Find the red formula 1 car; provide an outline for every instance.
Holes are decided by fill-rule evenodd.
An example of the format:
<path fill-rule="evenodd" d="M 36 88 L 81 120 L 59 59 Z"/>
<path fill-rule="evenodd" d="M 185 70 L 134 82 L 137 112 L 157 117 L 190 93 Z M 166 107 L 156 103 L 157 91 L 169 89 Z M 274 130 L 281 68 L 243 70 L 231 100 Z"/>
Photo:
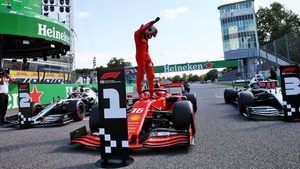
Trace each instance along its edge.
<path fill-rule="evenodd" d="M 129 147 L 130 149 L 145 148 L 151 148 L 166 147 L 178 145 L 185 146 L 189 146 L 194 144 L 194 138 L 196 131 L 195 126 L 194 115 L 197 102 L 196 101 L 196 95 L 191 93 L 186 93 L 182 94 L 176 93 L 169 93 L 167 89 L 156 89 L 155 94 L 159 97 L 155 99 L 149 99 L 150 94 L 148 90 L 143 91 L 145 99 L 141 100 L 135 99 L 128 109 L 127 113 L 128 129 L 128 135 Z M 70 133 L 71 139 L 71 144 L 78 143 L 88 147 L 100 148 L 100 137 L 97 135 L 98 131 L 99 117 L 98 108 L 96 105 L 91 113 L 89 122 L 91 134 L 88 134 L 85 126 Z"/>

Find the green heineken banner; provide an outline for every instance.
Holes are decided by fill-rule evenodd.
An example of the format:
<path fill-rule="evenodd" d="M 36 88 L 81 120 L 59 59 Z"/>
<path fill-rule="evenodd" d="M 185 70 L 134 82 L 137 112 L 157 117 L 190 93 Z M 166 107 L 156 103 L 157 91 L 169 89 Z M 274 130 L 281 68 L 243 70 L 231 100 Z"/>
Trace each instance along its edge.
<path fill-rule="evenodd" d="M 232 67 L 237 67 L 238 65 L 238 61 L 236 60 L 222 60 L 220 61 L 215 61 L 199 62 L 193 63 L 177 64 L 169 65 L 157 66 L 156 65 L 154 69 L 155 73 L 167 73 L 174 72 L 187 71 L 191 71 L 209 69 L 219 68 Z"/>
<path fill-rule="evenodd" d="M 97 84 L 88 84 L 84 85 L 76 84 L 30 84 L 30 92 L 31 100 L 34 102 L 42 104 L 46 104 L 50 103 L 55 99 L 59 98 L 66 99 L 68 93 L 72 92 L 74 87 L 81 86 L 98 88 Z M 9 87 L 9 100 L 8 109 L 17 109 L 18 107 L 18 85 L 16 84 L 11 84 Z M 133 92 L 134 84 L 135 83 L 129 83 L 131 84 L 126 84 L 126 92 L 129 93 Z"/>
<path fill-rule="evenodd" d="M 33 12 L 37 14 L 41 14 L 41 10 L 42 0 L 0 0 L 0 11 L 6 10 L 9 9 L 16 11 L 28 11 Z"/>
<path fill-rule="evenodd" d="M 32 1 L 36 1 L 37 0 L 31 0 L 31 1 L 27 0 L 26 3 L 22 1 L 19 2 L 15 1 L 9 1 L 10 8 L 8 8 L 8 0 L 0 0 L 0 17 L 1 23 L 0 30 L 0 34 L 14 35 L 46 39 L 46 40 L 59 42 L 65 44 L 69 44 L 69 40 L 70 32 L 65 25 L 56 20 L 41 15 L 40 1 L 39 3 L 32 3 L 29 7 L 27 4 Z"/>

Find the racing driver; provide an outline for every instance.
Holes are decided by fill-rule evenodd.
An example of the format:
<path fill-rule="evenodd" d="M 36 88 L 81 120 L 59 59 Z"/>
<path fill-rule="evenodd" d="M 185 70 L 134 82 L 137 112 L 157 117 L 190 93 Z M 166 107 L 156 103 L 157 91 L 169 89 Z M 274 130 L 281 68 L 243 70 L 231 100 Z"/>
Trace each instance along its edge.
<path fill-rule="evenodd" d="M 148 83 L 149 84 L 150 98 L 157 98 L 154 94 L 154 74 L 153 63 L 150 57 L 150 55 L 148 49 L 148 40 L 152 38 L 153 37 L 151 36 L 156 37 L 158 31 L 157 30 L 153 25 L 161 19 L 158 16 L 155 20 L 150 22 L 145 25 L 143 25 L 135 32 L 134 36 L 136 48 L 136 60 L 138 69 L 137 74 L 136 81 L 137 91 L 139 95 L 140 100 L 141 99 L 143 98 L 142 89 L 142 83 L 144 75 L 145 70 L 146 71 Z"/>

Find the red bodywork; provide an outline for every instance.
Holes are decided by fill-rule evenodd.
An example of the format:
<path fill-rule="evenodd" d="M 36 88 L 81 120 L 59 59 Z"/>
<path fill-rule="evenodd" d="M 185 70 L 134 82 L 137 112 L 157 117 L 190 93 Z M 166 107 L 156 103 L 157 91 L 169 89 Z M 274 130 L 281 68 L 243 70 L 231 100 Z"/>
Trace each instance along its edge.
<path fill-rule="evenodd" d="M 129 112 L 127 116 L 128 126 L 128 134 L 129 148 L 134 149 L 148 147 L 150 148 L 165 147 L 177 145 L 190 145 L 193 139 L 195 132 L 194 111 L 192 117 L 192 123 L 190 127 L 189 131 L 180 131 L 171 129 L 163 128 L 165 129 L 159 128 L 149 131 L 151 127 L 151 119 L 152 121 L 156 111 L 168 113 L 171 113 L 173 108 L 173 103 L 167 101 L 167 98 L 173 97 L 177 97 L 179 102 L 180 101 L 186 98 L 177 93 L 173 94 L 169 94 L 166 90 L 160 90 L 162 89 L 154 91 L 158 97 L 157 99 L 153 99 L 147 98 L 143 100 L 139 100 L 134 103 Z M 100 147 L 100 137 L 96 134 L 84 134 L 86 135 L 77 138 L 71 139 L 71 144 L 78 143 L 90 147 Z M 145 92 L 144 95 L 149 98 L 149 92 Z"/>

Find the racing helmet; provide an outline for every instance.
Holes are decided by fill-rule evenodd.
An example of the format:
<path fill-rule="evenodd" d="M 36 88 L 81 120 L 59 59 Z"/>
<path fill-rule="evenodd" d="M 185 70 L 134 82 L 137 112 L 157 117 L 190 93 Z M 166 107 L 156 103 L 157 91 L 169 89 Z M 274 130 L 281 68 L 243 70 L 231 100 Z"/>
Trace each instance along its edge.
<path fill-rule="evenodd" d="M 147 39 L 151 39 L 153 35 L 154 38 L 155 36 L 156 38 L 156 36 L 158 32 L 158 31 L 155 26 L 152 26 L 145 31 L 145 37 L 146 35 Z"/>
<path fill-rule="evenodd" d="M 156 36 L 158 32 L 157 28 L 155 26 L 151 26 L 148 30 L 152 35 L 153 37 L 157 37 Z"/>
<path fill-rule="evenodd" d="M 256 76 L 256 80 L 259 81 L 263 81 L 264 79 L 263 75 L 259 74 Z"/>

